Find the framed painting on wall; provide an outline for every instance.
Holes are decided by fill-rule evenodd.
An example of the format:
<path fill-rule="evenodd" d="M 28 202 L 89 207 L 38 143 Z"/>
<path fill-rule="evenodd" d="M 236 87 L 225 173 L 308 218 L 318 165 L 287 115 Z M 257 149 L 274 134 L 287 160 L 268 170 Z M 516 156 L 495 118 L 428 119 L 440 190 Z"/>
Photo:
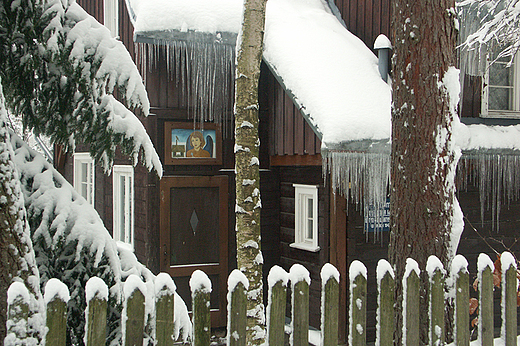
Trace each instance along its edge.
<path fill-rule="evenodd" d="M 222 163 L 221 151 L 222 139 L 220 126 L 212 123 L 204 124 L 202 128 L 199 123 L 195 124 L 191 122 L 165 122 L 165 165 L 218 165 Z"/>

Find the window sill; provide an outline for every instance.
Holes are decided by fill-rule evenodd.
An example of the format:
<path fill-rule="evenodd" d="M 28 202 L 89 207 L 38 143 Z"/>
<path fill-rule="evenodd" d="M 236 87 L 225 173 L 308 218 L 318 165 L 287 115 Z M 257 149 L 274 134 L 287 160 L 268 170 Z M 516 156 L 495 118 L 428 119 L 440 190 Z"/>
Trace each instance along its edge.
<path fill-rule="evenodd" d="M 304 250 L 311 252 L 318 252 L 320 249 L 320 247 L 304 243 L 291 243 L 289 246 L 293 248 Z"/>
<path fill-rule="evenodd" d="M 492 118 L 511 119 L 520 119 L 520 111 L 490 111 L 486 114 L 480 114 L 481 118 Z"/>
<path fill-rule="evenodd" d="M 133 253 L 134 251 L 133 245 L 129 243 L 126 243 L 122 241 L 116 240 L 116 244 L 118 248 L 119 249 L 123 249 L 129 251 Z"/>

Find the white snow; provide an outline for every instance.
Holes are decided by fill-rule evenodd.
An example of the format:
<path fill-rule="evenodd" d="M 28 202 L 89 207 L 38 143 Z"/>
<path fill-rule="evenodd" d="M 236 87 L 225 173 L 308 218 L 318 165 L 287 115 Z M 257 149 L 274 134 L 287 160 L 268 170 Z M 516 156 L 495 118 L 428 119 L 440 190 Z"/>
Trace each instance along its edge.
<path fill-rule="evenodd" d="M 147 289 L 145 284 L 141 279 L 140 277 L 134 274 L 130 274 L 127 278 L 124 284 L 124 294 L 125 302 L 138 290 L 144 295 L 142 296 L 146 296 Z"/>
<path fill-rule="evenodd" d="M 352 285 L 355 279 L 358 275 L 361 275 L 366 278 L 367 276 L 367 270 L 365 265 L 361 262 L 357 260 L 355 260 L 350 264 L 349 271 L 349 280 Z"/>
<path fill-rule="evenodd" d="M 155 294 L 156 298 L 158 298 L 162 296 L 168 294 L 168 295 L 172 295 L 174 294 L 176 290 L 176 286 L 171 276 L 165 273 L 160 273 L 156 276 L 154 288 L 155 288 Z"/>
<path fill-rule="evenodd" d="M 20 300 L 25 304 L 29 304 L 30 300 L 30 297 L 29 292 L 25 285 L 21 282 L 15 281 L 9 286 L 7 294 L 7 305 L 11 305 L 15 302 Z"/>
<path fill-rule="evenodd" d="M 96 298 L 108 301 L 108 288 L 104 281 L 98 277 L 91 277 L 87 282 L 85 290 L 87 303 L 91 301 L 92 299 Z"/>
<path fill-rule="evenodd" d="M 47 304 L 55 299 L 59 299 L 64 302 L 68 303 L 70 296 L 69 290 L 67 286 L 61 281 L 55 278 L 50 278 L 45 285 L 44 298 L 45 303 Z"/>
<path fill-rule="evenodd" d="M 442 262 L 436 256 L 432 255 L 428 257 L 428 258 L 426 266 L 426 272 L 427 272 L 431 282 L 431 280 L 432 280 L 435 273 L 435 272 L 439 270 L 444 274 L 445 272 Z"/>
<path fill-rule="evenodd" d="M 309 286 L 311 282 L 309 271 L 302 265 L 297 263 L 293 265 L 292 265 L 289 272 L 289 279 L 291 283 L 291 287 L 294 287 L 298 282 L 302 281 L 306 281 Z"/>
<path fill-rule="evenodd" d="M 327 264 L 324 264 L 320 272 L 321 281 L 322 283 L 322 287 L 324 287 L 327 282 L 331 279 L 335 279 L 339 284 L 340 280 L 340 274 L 336 267 L 329 263 L 325 263 Z"/>
<path fill-rule="evenodd" d="M 210 293 L 212 289 L 212 285 L 210 280 L 208 276 L 202 271 L 200 270 L 195 270 L 192 274 L 189 283 L 190 288 L 192 293 L 196 292 L 197 291 L 201 291 L 205 293 Z"/>
<path fill-rule="evenodd" d="M 380 34 L 376 39 L 374 42 L 374 46 L 373 48 L 377 50 L 377 49 L 392 48 L 392 45 L 389 39 L 386 35 L 382 34 Z"/>

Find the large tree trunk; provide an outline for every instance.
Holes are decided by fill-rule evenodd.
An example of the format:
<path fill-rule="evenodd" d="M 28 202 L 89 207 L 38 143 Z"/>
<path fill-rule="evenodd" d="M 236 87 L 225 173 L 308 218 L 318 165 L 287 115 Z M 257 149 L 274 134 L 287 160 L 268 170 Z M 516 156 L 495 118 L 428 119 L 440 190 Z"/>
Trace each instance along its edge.
<path fill-rule="evenodd" d="M 449 246 L 454 204 L 454 171 L 457 159 L 451 140 L 451 128 L 453 117 L 449 107 L 449 99 L 445 88 L 439 87 L 449 67 L 455 65 L 455 50 L 456 36 L 454 10 L 454 0 L 425 1 L 394 0 L 392 10 L 392 29 L 394 45 L 393 70 L 393 90 L 391 180 L 391 233 L 389 256 L 399 278 L 404 274 L 405 262 L 408 257 L 415 259 L 423 270 L 429 255 L 436 255 L 446 267 L 449 260 Z M 427 344 L 428 306 L 423 304 L 420 317 L 421 333 L 421 343 Z M 422 277 L 421 303 L 426 305 L 426 279 Z M 397 340 L 401 340 L 401 317 L 398 313 Z M 402 287 L 400 278 L 398 282 L 398 303 L 401 299 Z"/>
<path fill-rule="evenodd" d="M 30 293 L 30 314 L 31 320 L 28 324 L 28 338 L 38 343 L 42 336 L 42 321 L 40 314 L 42 300 L 39 285 L 39 277 L 31 241 L 29 226 L 26 220 L 26 214 L 19 177 L 14 165 L 14 155 L 5 123 L 6 118 L 2 90 L 0 86 L 0 212 L 0 345 L 3 344 L 6 333 L 7 291 L 13 281 L 19 281 L 24 282 Z"/>
<path fill-rule="evenodd" d="M 260 215 L 261 203 L 260 196 L 259 173 L 258 102 L 258 84 L 262 52 L 263 35 L 265 22 L 265 10 L 266 0 L 246 0 L 245 4 L 242 30 L 237 51 L 236 91 L 235 102 L 235 155 L 236 177 L 236 226 L 237 248 L 237 266 L 245 274 L 249 281 L 249 289 L 247 297 L 247 345 L 263 344 L 265 339 L 265 324 L 262 283 L 262 268 L 263 260 L 260 245 Z"/>

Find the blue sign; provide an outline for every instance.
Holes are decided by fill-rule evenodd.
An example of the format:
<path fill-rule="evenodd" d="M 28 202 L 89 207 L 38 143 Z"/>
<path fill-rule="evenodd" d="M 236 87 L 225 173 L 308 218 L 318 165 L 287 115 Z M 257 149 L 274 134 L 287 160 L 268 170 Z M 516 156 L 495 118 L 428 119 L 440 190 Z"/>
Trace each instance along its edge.
<path fill-rule="evenodd" d="M 386 232 L 390 231 L 390 201 L 387 197 L 387 201 L 383 207 L 379 208 L 372 204 L 368 206 L 367 211 L 364 216 L 364 230 L 369 233 L 376 232 Z"/>

